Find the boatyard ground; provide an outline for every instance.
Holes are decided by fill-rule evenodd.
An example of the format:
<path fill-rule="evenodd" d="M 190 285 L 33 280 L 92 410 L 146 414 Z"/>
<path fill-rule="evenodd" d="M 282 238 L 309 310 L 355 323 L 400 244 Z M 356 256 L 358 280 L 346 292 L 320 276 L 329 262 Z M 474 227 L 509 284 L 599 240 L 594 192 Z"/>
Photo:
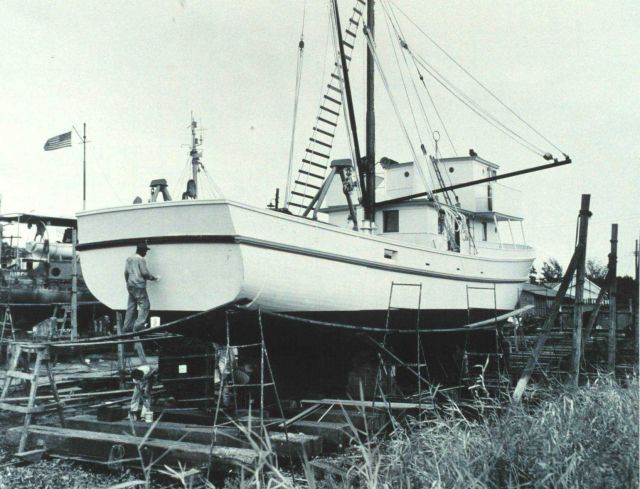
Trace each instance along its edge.
<path fill-rule="evenodd" d="M 559 385 L 535 390 L 536 401 L 509 408 L 479 395 L 472 404 L 473 412 L 453 402 L 444 403 L 442 409 L 426 418 L 398 424 L 390 435 L 378 440 L 370 433 L 355 433 L 351 448 L 346 453 L 331 459 L 327 465 L 333 467 L 333 476 L 322 475 L 310 465 L 293 475 L 272 466 L 269 457 L 259 457 L 257 465 L 244 471 L 244 479 L 230 478 L 218 483 L 216 487 L 256 487 L 255 483 L 288 488 L 320 487 L 342 487 L 345 482 L 354 487 L 362 487 L 515 488 L 533 487 L 576 488 L 638 488 L 639 386 L 636 375 L 619 384 L 602 375 L 590 384 L 577 388 Z M 23 466 L 10 465 L 12 450 L 1 450 L 0 488 L 107 488 L 118 483 L 141 479 L 141 473 L 111 471 L 54 459 Z M 154 479 L 149 487 L 169 487 L 170 481 Z M 5 418 L 1 420 L 4 428 L 15 425 L 15 419 Z M 184 487 L 175 481 L 173 487 Z"/>

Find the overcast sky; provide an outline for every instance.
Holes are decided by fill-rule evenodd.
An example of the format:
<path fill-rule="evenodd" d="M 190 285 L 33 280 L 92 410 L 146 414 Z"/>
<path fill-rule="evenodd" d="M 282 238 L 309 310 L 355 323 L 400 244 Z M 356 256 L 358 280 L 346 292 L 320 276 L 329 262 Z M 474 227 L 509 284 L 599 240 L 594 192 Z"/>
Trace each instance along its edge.
<path fill-rule="evenodd" d="M 204 128 L 203 161 L 208 173 L 228 198 L 262 206 L 270 201 L 277 186 L 284 190 L 290 141 L 298 39 L 305 11 L 305 52 L 295 160 L 301 159 L 327 76 L 322 69 L 332 60 L 326 57 L 328 13 L 326 0 L 301 0 L 241 1 L 38 1 L 0 1 L 0 93 L 0 150 L 2 211 L 36 211 L 71 215 L 82 208 L 82 147 L 74 133 L 74 147 L 44 153 L 45 139 L 87 123 L 88 208 L 127 204 L 137 195 L 146 198 L 150 179 L 165 177 L 175 197 L 183 192 L 187 177 L 188 127 L 192 110 Z M 633 247 L 640 230 L 639 113 L 640 1 L 507 1 L 395 0 L 402 11 L 520 115 L 572 158 L 573 165 L 508 180 L 508 185 L 521 188 L 527 237 L 542 259 L 554 255 L 566 266 L 573 247 L 576 217 L 582 192 L 593 195 L 588 255 L 606 262 L 611 222 L 620 224 L 619 273 L 633 274 Z M 482 157 L 500 164 L 503 172 L 545 163 L 542 159 L 494 131 L 427 78 L 459 155 L 473 147 Z M 397 12 L 409 46 L 502 117 L 504 113 Z M 378 158 L 411 159 L 383 88 L 378 84 Z M 399 98 L 402 90 L 386 34 L 384 20 L 378 16 L 377 37 L 384 64 Z M 361 121 L 363 64 L 355 59 L 364 49 L 360 31 L 351 73 L 358 113 Z M 349 156 L 343 138 L 338 140 L 332 157 Z M 344 21 L 355 1 L 340 1 Z M 545 151 L 558 152 L 541 142 Z"/>

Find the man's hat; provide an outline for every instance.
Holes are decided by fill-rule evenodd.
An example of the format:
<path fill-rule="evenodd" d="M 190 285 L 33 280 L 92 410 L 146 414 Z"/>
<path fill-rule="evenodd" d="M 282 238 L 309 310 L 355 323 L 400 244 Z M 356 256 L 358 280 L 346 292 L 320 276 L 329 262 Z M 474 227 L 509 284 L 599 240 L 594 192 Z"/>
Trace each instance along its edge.
<path fill-rule="evenodd" d="M 147 245 L 147 243 L 145 242 L 141 242 L 137 244 L 136 250 L 137 252 L 142 251 L 146 251 L 150 249 Z"/>

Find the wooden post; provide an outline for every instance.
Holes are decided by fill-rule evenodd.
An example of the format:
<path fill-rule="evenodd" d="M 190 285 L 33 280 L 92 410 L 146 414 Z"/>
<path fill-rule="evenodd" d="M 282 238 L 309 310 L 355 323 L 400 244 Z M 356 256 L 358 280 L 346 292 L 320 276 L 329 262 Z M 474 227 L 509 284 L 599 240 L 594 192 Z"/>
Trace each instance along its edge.
<path fill-rule="evenodd" d="M 78 310 L 77 299 L 77 278 L 78 274 L 77 239 L 77 230 L 72 228 L 72 278 L 71 301 L 71 339 L 73 340 L 77 339 L 78 335 L 77 308 Z"/>
<path fill-rule="evenodd" d="M 125 372 L 124 351 L 125 345 L 120 342 L 117 346 L 117 356 L 119 380 L 119 387 L 121 390 L 125 388 Z M 122 313 L 118 311 L 116 314 L 116 332 L 119 337 L 123 332 Z"/>
<path fill-rule="evenodd" d="M 591 215 L 589 210 L 590 198 L 590 194 L 583 194 L 579 216 L 578 239 L 578 245 L 582 245 L 583 251 L 576 265 L 576 276 L 574 294 L 573 327 L 573 353 L 571 371 L 571 377 L 575 385 L 578 385 L 579 379 L 582 348 L 582 326 L 583 300 L 585 276 L 585 268 L 587 241 L 588 220 Z"/>
<path fill-rule="evenodd" d="M 640 299 L 636 292 L 633 303 L 635 305 L 633 317 L 634 331 L 634 350 L 636 360 L 640 355 L 640 320 L 639 316 L 640 306 Z M 635 284 L 637 287 L 639 283 L 640 264 L 640 241 L 636 239 L 635 246 Z"/>
<path fill-rule="evenodd" d="M 611 251 L 609 257 L 609 268 L 611 275 L 611 280 L 609 283 L 609 321 L 608 344 L 608 371 L 615 375 L 616 346 L 617 314 L 617 306 L 616 302 L 617 288 L 617 247 L 618 225 L 612 223 L 611 234 Z"/>
<path fill-rule="evenodd" d="M 576 248 L 562 280 L 561 285 L 552 305 L 548 316 L 543 325 L 535 347 L 523 371 L 514 391 L 513 398 L 514 404 L 520 401 L 537 363 L 538 357 L 544 346 L 549 335 L 551 329 L 557 320 L 562 302 L 571 283 L 578 262 L 582 257 L 584 253 L 584 248 L 580 243 Z"/>

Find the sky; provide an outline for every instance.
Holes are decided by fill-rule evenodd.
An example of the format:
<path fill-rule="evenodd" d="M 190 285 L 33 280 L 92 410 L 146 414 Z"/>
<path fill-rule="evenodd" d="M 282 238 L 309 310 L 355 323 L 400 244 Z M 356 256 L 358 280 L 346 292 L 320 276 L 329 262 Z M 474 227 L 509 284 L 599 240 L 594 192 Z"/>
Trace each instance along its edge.
<path fill-rule="evenodd" d="M 147 198 L 150 179 L 166 178 L 174 198 L 183 193 L 188 175 L 189 124 L 192 112 L 203 129 L 204 182 L 214 181 L 226 197 L 262 207 L 271 201 L 277 186 L 284 192 L 291 140 L 297 51 L 304 18 L 305 50 L 294 152 L 295 168 L 303 154 L 332 61 L 328 41 L 328 2 L 324 0 L 191 0 L 83 1 L 5 0 L 0 3 L 0 97 L 0 151 L 2 211 L 34 211 L 70 215 L 82 209 L 82 147 L 75 132 L 87 125 L 87 209 L 129 204 L 137 195 Z M 444 56 L 417 28 L 425 32 L 498 97 L 574 160 L 571 165 L 510 179 L 504 183 L 520 189 L 527 240 L 536 247 L 539 262 L 552 255 L 566 266 L 572 253 L 580 194 L 591 194 L 588 256 L 606 263 L 611 224 L 619 223 L 619 274 L 634 274 L 633 248 L 640 233 L 640 119 L 638 111 L 640 51 L 640 3 L 636 1 L 548 1 L 394 0 L 395 12 L 409 47 L 490 110 L 555 156 L 562 157 L 557 150 L 526 129 Z M 491 128 L 428 77 L 426 81 L 446 124 L 442 127 L 432 114 L 431 121 L 442 135 L 447 128 L 459 155 L 474 147 L 479 155 L 511 171 L 545 163 L 543 159 Z M 405 162 L 412 158 L 384 88 L 379 81 L 376 90 L 378 155 Z M 376 40 L 393 95 L 401 102 L 403 91 L 382 11 L 377 20 Z M 359 31 L 351 72 L 359 130 L 363 129 L 364 36 Z M 73 147 L 44 153 L 45 140 L 75 127 Z M 332 157 L 347 157 L 349 152 L 344 135 L 338 136 Z M 343 22 L 355 2 L 340 0 Z M 412 125 L 407 103 L 401 106 L 404 124 Z M 440 144 L 445 157 L 454 155 L 444 140 Z"/>

